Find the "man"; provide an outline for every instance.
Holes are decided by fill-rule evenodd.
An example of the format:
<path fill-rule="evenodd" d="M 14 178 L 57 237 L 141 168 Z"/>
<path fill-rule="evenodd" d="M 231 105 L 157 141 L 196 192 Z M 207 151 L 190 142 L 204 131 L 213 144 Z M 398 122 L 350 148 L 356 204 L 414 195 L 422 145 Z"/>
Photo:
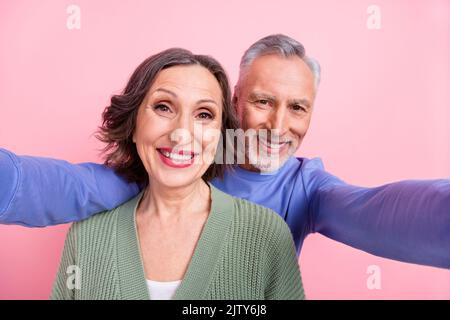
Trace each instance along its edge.
<path fill-rule="evenodd" d="M 243 130 L 269 131 L 269 141 L 261 140 L 259 135 L 250 136 L 245 152 L 246 162 L 227 172 L 223 180 L 213 180 L 215 186 L 228 193 L 270 208 L 279 214 L 289 225 L 299 254 L 305 237 L 311 232 L 319 232 L 325 236 L 373 254 L 402 261 L 446 268 L 450 268 L 450 180 L 403 181 L 372 188 L 367 188 L 350 185 L 325 171 L 320 159 L 297 158 L 293 156 L 298 149 L 308 129 L 320 77 L 320 67 L 313 59 L 306 57 L 303 46 L 295 40 L 283 35 L 272 35 L 259 40 L 246 51 L 241 61 L 239 78 L 233 99 Z M 43 226 L 80 220 L 98 212 L 113 208 L 137 194 L 139 190 L 137 186 L 128 184 L 107 167 L 90 163 L 75 165 L 59 160 L 23 156 L 19 157 L 6 150 L 0 150 L 0 223 L 19 224 L 27 226 Z"/>

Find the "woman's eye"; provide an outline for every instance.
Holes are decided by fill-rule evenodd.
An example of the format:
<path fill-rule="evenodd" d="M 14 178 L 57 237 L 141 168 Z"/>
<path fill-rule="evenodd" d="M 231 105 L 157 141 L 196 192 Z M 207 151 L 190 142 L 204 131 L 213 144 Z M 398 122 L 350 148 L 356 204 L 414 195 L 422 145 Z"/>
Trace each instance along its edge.
<path fill-rule="evenodd" d="M 169 107 L 166 105 L 162 104 L 158 104 L 154 106 L 154 110 L 158 110 L 162 112 L 169 112 L 171 111 Z"/>
<path fill-rule="evenodd" d="M 206 112 L 202 112 L 197 116 L 201 119 L 213 119 L 213 117 L 210 113 Z"/>

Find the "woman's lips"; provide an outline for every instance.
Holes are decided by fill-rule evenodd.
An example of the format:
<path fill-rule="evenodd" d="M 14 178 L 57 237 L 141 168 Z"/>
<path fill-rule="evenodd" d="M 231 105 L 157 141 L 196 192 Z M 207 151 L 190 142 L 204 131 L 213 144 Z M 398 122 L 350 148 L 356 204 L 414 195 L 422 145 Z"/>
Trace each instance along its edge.
<path fill-rule="evenodd" d="M 158 153 L 163 163 L 171 167 L 176 168 L 185 168 L 190 166 L 194 163 L 194 159 L 198 154 L 191 151 L 181 150 L 174 152 L 172 148 L 157 148 Z"/>

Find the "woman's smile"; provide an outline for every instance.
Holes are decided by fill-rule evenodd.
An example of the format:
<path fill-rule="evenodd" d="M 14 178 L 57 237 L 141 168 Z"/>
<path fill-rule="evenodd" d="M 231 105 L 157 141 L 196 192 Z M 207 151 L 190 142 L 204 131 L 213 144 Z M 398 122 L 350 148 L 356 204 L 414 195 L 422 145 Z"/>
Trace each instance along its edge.
<path fill-rule="evenodd" d="M 191 151 L 181 150 L 176 152 L 171 148 L 157 148 L 158 153 L 161 160 L 165 165 L 175 168 L 185 168 L 191 166 L 194 162 L 195 158 L 198 154 Z"/>

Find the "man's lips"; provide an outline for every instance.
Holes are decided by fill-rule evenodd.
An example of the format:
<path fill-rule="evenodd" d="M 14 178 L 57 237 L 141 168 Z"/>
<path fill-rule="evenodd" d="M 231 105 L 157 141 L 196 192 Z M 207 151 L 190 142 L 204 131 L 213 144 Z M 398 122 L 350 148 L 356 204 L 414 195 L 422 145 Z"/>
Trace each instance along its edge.
<path fill-rule="evenodd" d="M 279 151 L 284 148 L 282 147 L 289 146 L 291 143 L 291 141 L 281 141 L 280 143 L 279 139 L 276 143 L 271 141 L 271 140 L 262 139 L 258 138 L 258 142 L 263 146 L 269 151 L 274 153 Z"/>

